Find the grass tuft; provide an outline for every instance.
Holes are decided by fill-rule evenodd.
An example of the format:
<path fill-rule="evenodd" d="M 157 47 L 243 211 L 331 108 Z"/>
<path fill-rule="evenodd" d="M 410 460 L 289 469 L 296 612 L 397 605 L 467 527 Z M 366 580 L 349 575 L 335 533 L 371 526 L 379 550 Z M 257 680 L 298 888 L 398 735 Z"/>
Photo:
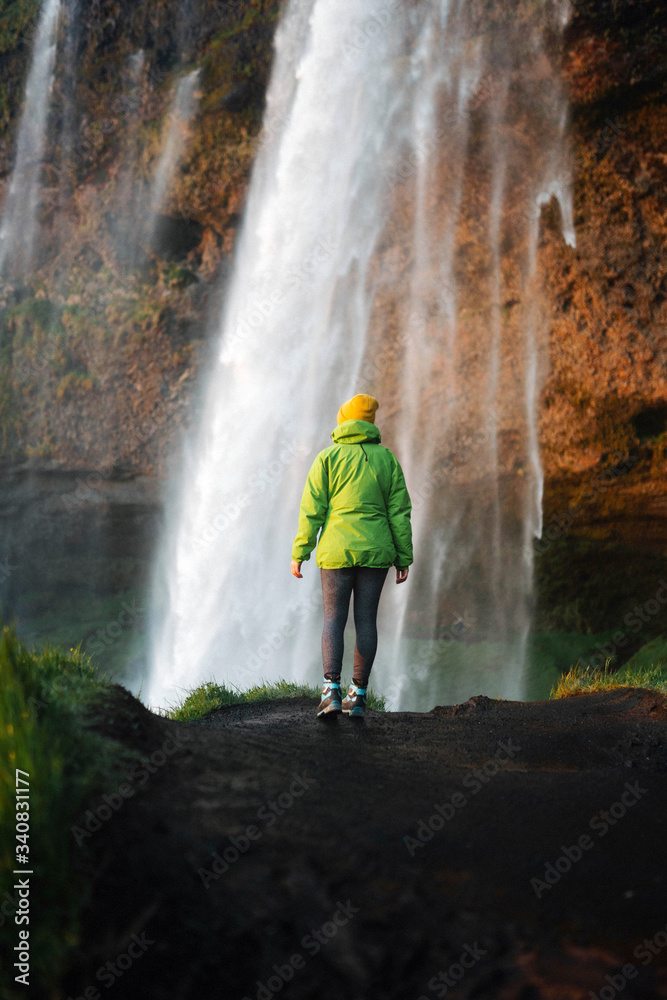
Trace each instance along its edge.
<path fill-rule="evenodd" d="M 315 699 L 320 697 L 320 689 L 312 686 L 283 680 L 273 683 L 262 683 L 244 691 L 209 680 L 189 692 L 181 704 L 168 709 L 158 710 L 159 714 L 171 719 L 185 722 L 200 719 L 219 708 L 239 704 L 284 698 L 308 697 Z M 369 689 L 367 697 L 367 708 L 378 711 L 385 711 L 385 698 L 376 695 Z"/>
<path fill-rule="evenodd" d="M 647 667 L 629 665 L 612 672 L 610 668 L 610 660 L 607 660 L 604 668 L 583 667 L 579 664 L 572 667 L 567 673 L 562 675 L 550 694 L 550 699 L 557 699 L 589 692 L 608 690 L 626 687 L 652 689 L 667 694 L 667 664 L 661 663 Z"/>
<path fill-rule="evenodd" d="M 20 995 L 14 986 L 12 946 L 18 943 L 18 926 L 14 925 L 16 869 L 30 870 L 30 925 L 30 975 L 30 986 L 51 996 L 79 939 L 79 916 L 86 897 L 85 885 L 74 873 L 74 842 L 70 832 L 73 820 L 89 796 L 104 785 L 126 759 L 127 753 L 120 745 L 93 732 L 90 727 L 97 698 L 107 689 L 107 682 L 98 676 L 90 659 L 77 648 L 67 651 L 49 646 L 35 653 L 20 644 L 13 628 L 4 627 L 0 642 L 0 865 L 0 896 L 4 901 L 0 925 L 8 924 L 0 941 L 0 994 L 8 999 Z M 16 769 L 29 774 L 29 839 L 16 839 Z M 18 862 L 18 844 L 28 844 L 29 865 Z"/>

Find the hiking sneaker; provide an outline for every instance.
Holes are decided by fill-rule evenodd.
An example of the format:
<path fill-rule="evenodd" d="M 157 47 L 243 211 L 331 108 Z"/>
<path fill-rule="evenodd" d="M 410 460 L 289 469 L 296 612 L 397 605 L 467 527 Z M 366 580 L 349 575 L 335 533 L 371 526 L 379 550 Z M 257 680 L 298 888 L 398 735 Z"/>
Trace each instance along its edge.
<path fill-rule="evenodd" d="M 366 688 L 358 687 L 353 681 L 349 687 L 348 693 L 342 704 L 342 712 L 352 717 L 362 717 L 365 715 L 366 699 Z"/>
<path fill-rule="evenodd" d="M 322 690 L 322 698 L 317 711 L 317 717 L 333 713 L 341 713 L 341 696 L 340 683 L 325 681 Z"/>

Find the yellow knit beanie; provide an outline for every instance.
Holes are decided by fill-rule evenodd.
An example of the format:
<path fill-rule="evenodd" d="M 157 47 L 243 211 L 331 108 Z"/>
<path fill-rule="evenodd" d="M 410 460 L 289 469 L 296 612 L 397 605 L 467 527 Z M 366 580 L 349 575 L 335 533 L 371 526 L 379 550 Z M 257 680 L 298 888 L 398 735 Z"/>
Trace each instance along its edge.
<path fill-rule="evenodd" d="M 338 412 L 337 419 L 337 425 L 345 421 L 355 419 L 375 423 L 375 413 L 379 407 L 379 403 L 377 399 L 367 394 L 359 394 L 342 404 Z"/>

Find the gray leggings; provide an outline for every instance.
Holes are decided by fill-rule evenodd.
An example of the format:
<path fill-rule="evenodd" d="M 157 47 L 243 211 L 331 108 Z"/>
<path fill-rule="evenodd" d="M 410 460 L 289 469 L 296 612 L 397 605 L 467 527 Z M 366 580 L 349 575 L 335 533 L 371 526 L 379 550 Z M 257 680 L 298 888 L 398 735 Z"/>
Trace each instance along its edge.
<path fill-rule="evenodd" d="M 321 574 L 324 609 L 324 625 L 322 637 L 323 676 L 328 680 L 340 682 L 344 645 L 344 631 L 349 611 L 350 595 L 354 592 L 354 619 L 356 634 L 353 674 L 353 682 L 361 687 L 366 687 L 377 650 L 377 611 L 382 589 L 389 569 L 356 566 L 337 569 L 321 569 Z"/>

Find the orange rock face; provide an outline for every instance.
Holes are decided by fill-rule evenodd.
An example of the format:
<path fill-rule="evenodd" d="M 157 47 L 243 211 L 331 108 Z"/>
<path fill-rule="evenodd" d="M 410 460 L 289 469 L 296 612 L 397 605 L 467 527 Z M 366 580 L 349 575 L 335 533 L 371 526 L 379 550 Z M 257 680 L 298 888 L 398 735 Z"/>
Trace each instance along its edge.
<path fill-rule="evenodd" d="M 544 388 L 540 434 L 547 484 L 546 499 L 547 517 L 567 509 L 580 491 L 600 481 L 605 471 L 633 459 L 622 480 L 610 476 L 616 486 L 597 490 L 581 514 L 580 528 L 593 525 L 627 541 L 631 537 L 664 549 L 664 513 L 667 410 L 667 264 L 665 257 L 667 190 L 667 110 L 664 102 L 667 41 L 664 19 L 653 5 L 578 3 L 566 39 L 563 68 L 569 84 L 575 149 L 575 206 L 576 250 L 565 247 L 551 227 L 545 227 L 540 254 L 540 268 L 548 301 L 550 332 L 549 371 Z"/>

